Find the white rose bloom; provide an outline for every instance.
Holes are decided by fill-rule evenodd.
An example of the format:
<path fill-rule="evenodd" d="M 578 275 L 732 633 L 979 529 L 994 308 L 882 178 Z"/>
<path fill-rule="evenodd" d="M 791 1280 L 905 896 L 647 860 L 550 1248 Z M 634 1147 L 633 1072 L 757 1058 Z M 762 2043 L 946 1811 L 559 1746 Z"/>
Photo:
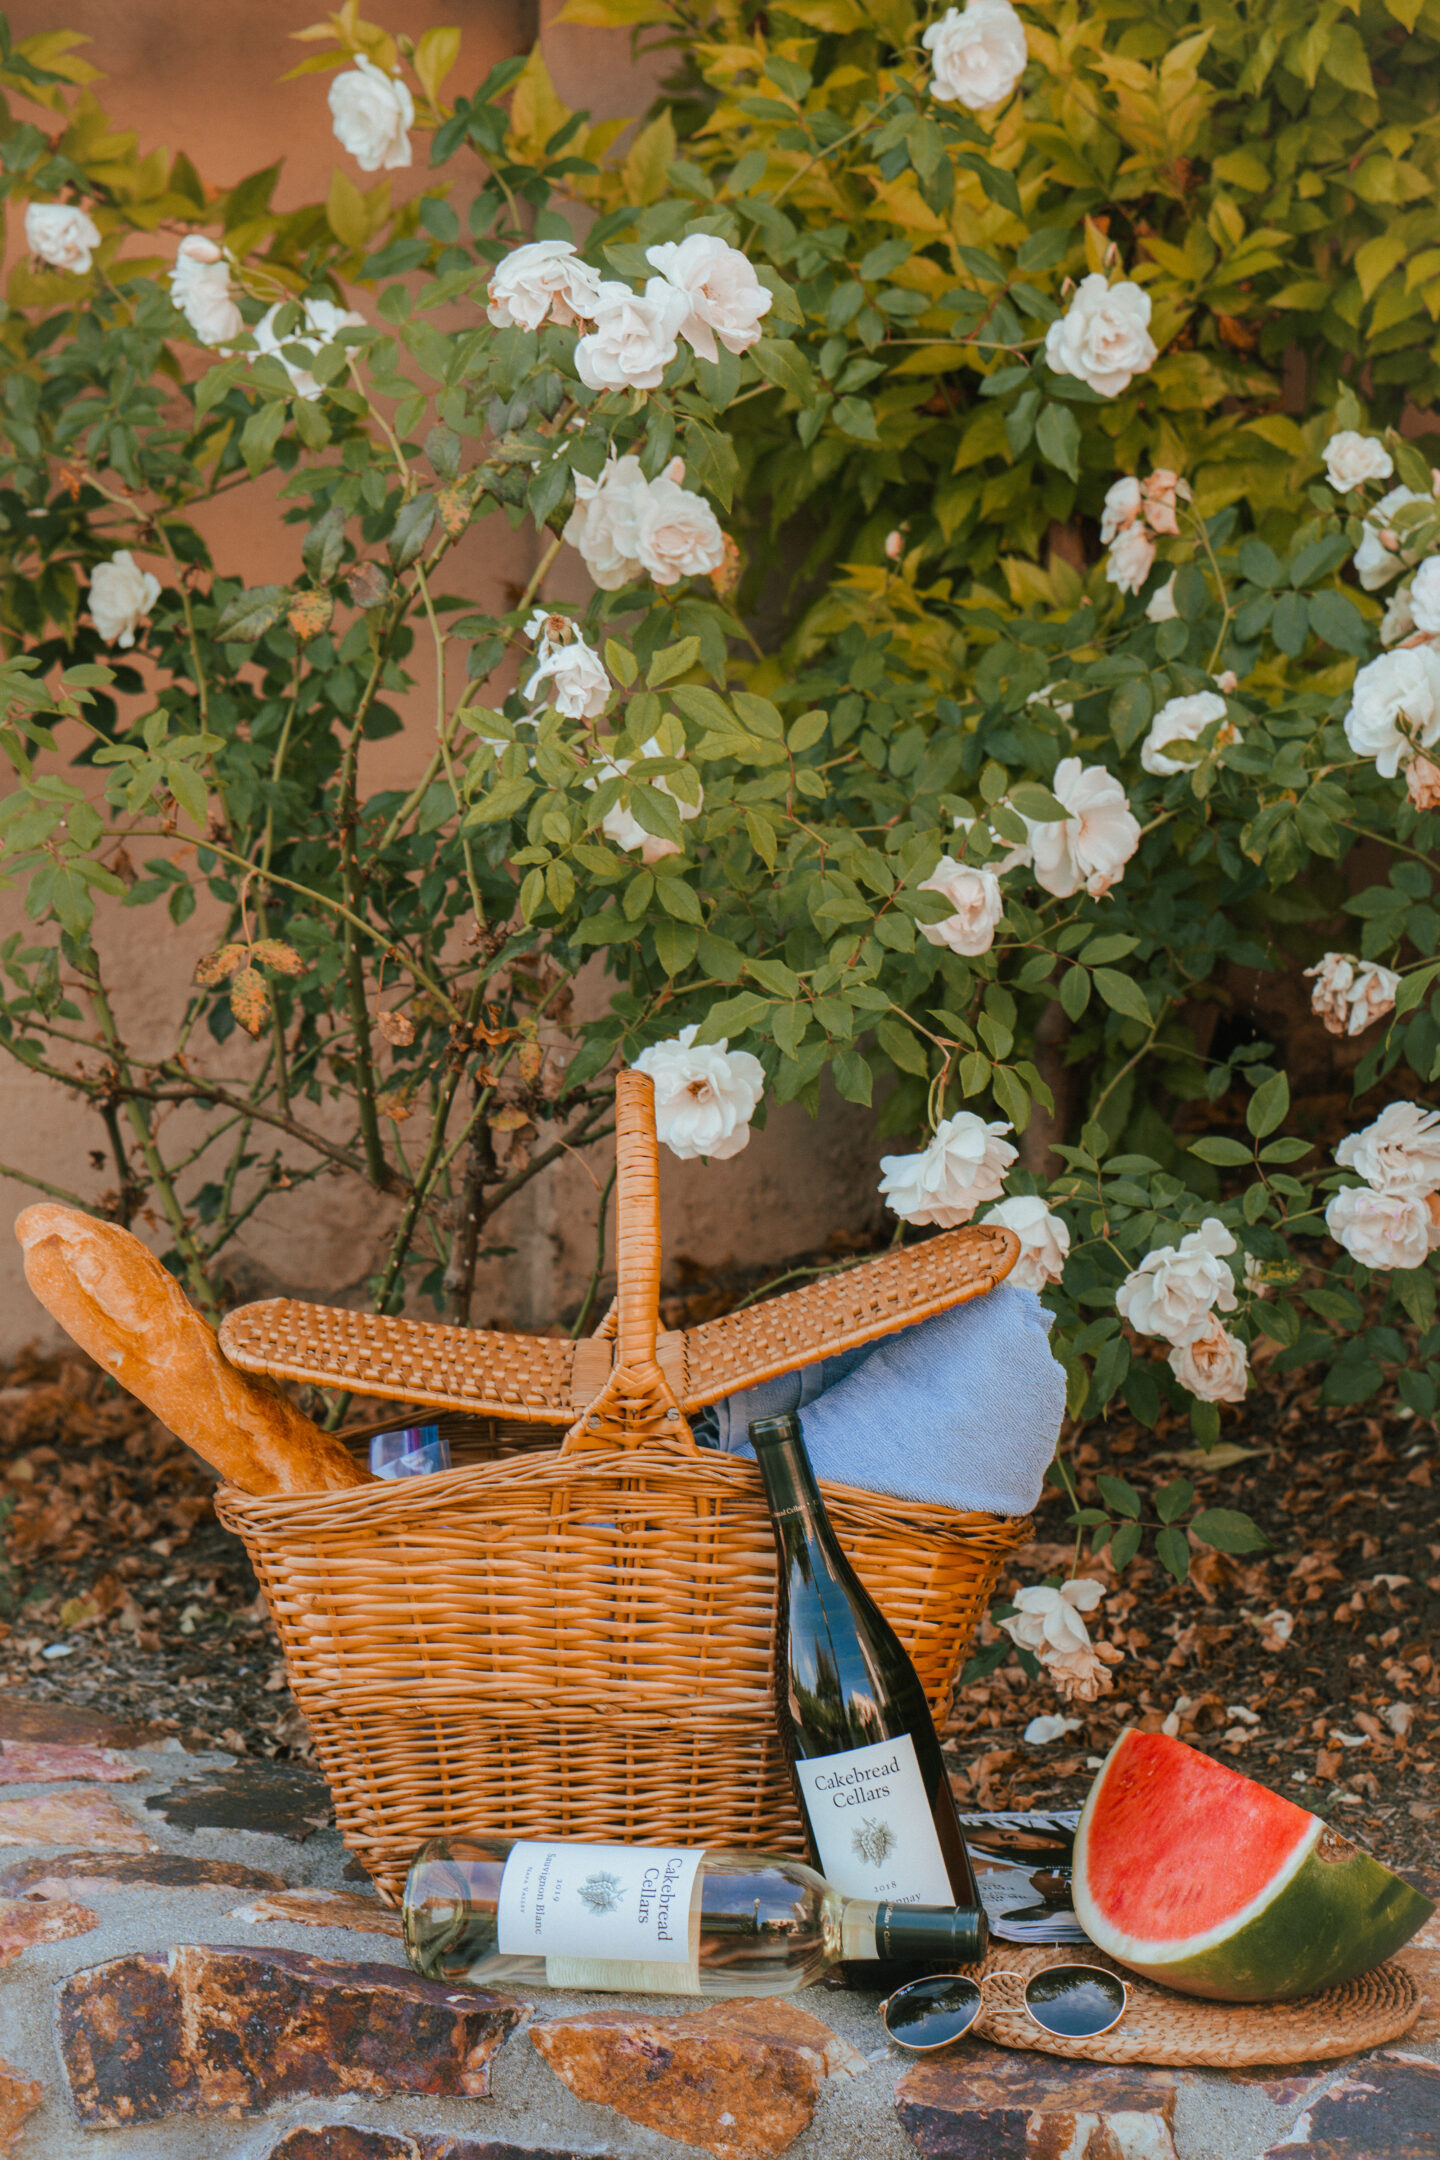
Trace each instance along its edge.
<path fill-rule="evenodd" d="M 1410 588 L 1410 606 L 1414 627 L 1430 635 L 1440 632 L 1440 555 L 1434 555 L 1425 559 L 1416 570 Z"/>
<path fill-rule="evenodd" d="M 1156 552 L 1154 541 L 1144 526 L 1138 521 L 1119 530 L 1110 548 L 1105 565 L 1105 577 L 1123 593 L 1130 594 L 1137 593 L 1145 583 L 1153 566 Z"/>
<path fill-rule="evenodd" d="M 1201 1400 L 1217 1402 L 1239 1402 L 1245 1399 L 1248 1377 L 1246 1345 L 1227 1331 L 1218 1319 L 1213 1319 L 1206 1332 L 1191 1342 L 1173 1347 L 1168 1354 L 1168 1363 L 1180 1384 Z"/>
<path fill-rule="evenodd" d="M 596 391 L 659 387 L 668 364 L 676 357 L 679 330 L 690 314 L 690 298 L 662 277 L 649 278 L 643 296 L 617 280 L 605 280 L 599 284 L 593 312 L 596 327 L 576 342 L 575 363 L 581 381 Z"/>
<path fill-rule="evenodd" d="M 1003 899 L 996 871 L 988 865 L 962 865 L 946 854 L 930 877 L 921 883 L 917 890 L 937 892 L 950 903 L 953 913 L 939 922 L 918 924 L 923 937 L 932 944 L 944 946 L 966 957 L 977 957 L 990 949 L 1003 908 Z"/>
<path fill-rule="evenodd" d="M 1401 977 L 1377 963 L 1364 961 L 1353 955 L 1327 952 L 1320 963 L 1303 971 L 1307 979 L 1313 979 L 1312 1009 L 1332 1036 L 1356 1036 L 1393 1008 Z"/>
<path fill-rule="evenodd" d="M 1148 329 L 1151 313 L 1150 297 L 1139 285 L 1124 280 L 1111 287 L 1104 276 L 1093 272 L 1079 283 L 1064 317 L 1048 326 L 1045 345 L 1046 359 L 1054 372 L 1078 377 L 1101 396 L 1116 396 L 1125 391 L 1134 375 L 1148 370 L 1159 356 Z"/>
<path fill-rule="evenodd" d="M 760 321 L 773 306 L 773 296 L 760 281 L 745 255 L 714 235 L 692 234 L 681 242 L 647 247 L 646 259 L 671 285 L 686 296 L 688 308 L 678 331 L 701 357 L 713 363 L 718 360 L 717 338 L 733 355 L 743 353 L 761 337 Z"/>
<path fill-rule="evenodd" d="M 171 294 L 176 307 L 183 313 L 196 336 L 206 345 L 223 346 L 244 331 L 243 319 L 231 292 L 228 261 L 222 248 L 203 235 L 191 234 L 181 241 L 170 279 Z"/>
<path fill-rule="evenodd" d="M 1034 1717 L 1026 1727 L 1022 1737 L 1025 1744 L 1031 1746 L 1047 1745 L 1073 1731 L 1082 1729 L 1082 1720 L 1052 1714 Z"/>
<path fill-rule="evenodd" d="M 1174 573 L 1151 597 L 1146 606 L 1145 613 L 1148 620 L 1155 624 L 1178 618 L 1178 611 L 1174 596 L 1175 578 Z"/>
<path fill-rule="evenodd" d="M 696 1024 L 682 1030 L 679 1037 L 649 1047 L 635 1060 L 634 1069 L 648 1074 L 654 1083 L 657 1136 L 680 1160 L 729 1160 L 748 1144 L 750 1122 L 764 1090 L 764 1071 L 758 1059 L 746 1052 L 728 1053 L 727 1041 L 695 1048 Z"/>
<path fill-rule="evenodd" d="M 942 1122 L 921 1154 L 881 1158 L 882 1178 L 878 1189 L 898 1216 L 911 1222 L 949 1228 L 969 1222 L 978 1206 L 1000 1196 L 1004 1179 L 1019 1152 L 1001 1137 L 1012 1128 L 1007 1121 L 986 1122 L 973 1112 L 963 1111 Z"/>
<path fill-rule="evenodd" d="M 94 568 L 90 582 L 90 612 L 101 638 L 108 644 L 132 648 L 138 627 L 160 597 L 161 587 L 154 575 L 140 569 L 129 550 L 121 550 Z"/>
<path fill-rule="evenodd" d="M 1155 1335 L 1178 1347 L 1196 1343 L 1209 1327 L 1213 1310 L 1233 1311 L 1237 1303 L 1236 1287 L 1225 1257 L 1237 1251 L 1234 1238 L 1218 1218 L 1208 1218 L 1177 1245 L 1154 1249 L 1126 1278 L 1115 1295 L 1119 1316 L 1139 1333 Z"/>
<path fill-rule="evenodd" d="M 709 574 L 720 568 L 725 558 L 724 534 L 706 498 L 679 485 L 684 469 L 683 459 L 676 457 L 662 475 L 646 484 L 635 496 L 636 551 L 643 566 L 659 586 L 673 585 L 682 577 Z"/>
<path fill-rule="evenodd" d="M 603 710 L 612 684 L 603 663 L 578 630 L 565 619 L 538 612 L 526 626 L 526 635 L 539 638 L 536 649 L 537 667 L 524 687 L 524 694 L 534 704 L 543 684 L 553 683 L 555 706 L 563 716 L 574 719 L 597 717 Z"/>
<path fill-rule="evenodd" d="M 1409 758 L 1415 745 L 1428 750 L 1440 737 L 1440 654 L 1428 645 L 1414 645 L 1387 652 L 1358 671 L 1353 683 L 1351 703 L 1343 724 L 1348 742 L 1358 754 L 1372 756 L 1381 777 L 1394 778 L 1401 763 Z"/>
<path fill-rule="evenodd" d="M 335 136 L 365 172 L 410 167 L 413 155 L 408 133 L 416 118 L 413 100 L 404 80 L 388 75 L 365 55 L 356 55 L 354 70 L 336 75 L 327 94 Z"/>
<path fill-rule="evenodd" d="M 639 852 L 647 866 L 682 851 L 677 843 L 648 832 L 631 810 L 618 801 L 604 814 L 600 829 L 617 846 L 626 851 Z M 679 794 L 668 776 L 658 776 L 648 783 L 672 798 L 682 822 L 697 819 L 703 806 L 703 788 L 699 790 L 695 802 L 690 802 Z M 634 760 L 601 757 L 597 762 L 598 777 L 602 778 L 629 772 Z M 652 737 L 643 747 L 643 757 L 658 757 L 664 754 L 657 740 Z M 591 789 L 598 785 L 598 779 L 587 779 L 586 786 Z"/>
<path fill-rule="evenodd" d="M 1132 476 L 1123 476 L 1115 481 L 1107 492 L 1103 508 L 1100 535 L 1102 543 L 1108 546 L 1120 532 L 1130 526 L 1142 515 L 1144 499 L 1140 481 Z"/>
<path fill-rule="evenodd" d="M 1440 1242 L 1440 1232 L 1425 1199 L 1371 1190 L 1362 1186 L 1337 1193 L 1327 1206 L 1325 1218 L 1329 1233 L 1357 1262 L 1378 1271 L 1420 1268 Z"/>
<path fill-rule="evenodd" d="M 1353 430 L 1344 430 L 1332 436 L 1323 453 L 1329 484 L 1339 492 L 1348 492 L 1368 480 L 1385 480 L 1394 473 L 1393 460 L 1380 439 L 1364 436 Z"/>
<path fill-rule="evenodd" d="M 1020 1287 L 1040 1291 L 1049 1283 L 1061 1281 L 1071 1241 L 1068 1226 L 1038 1195 L 1017 1195 L 1005 1199 L 986 1211 L 981 1221 L 1009 1229 L 1020 1239 L 1020 1253 L 1007 1280 Z"/>
<path fill-rule="evenodd" d="M 1051 783 L 1051 792 L 1071 814 L 1065 822 L 1027 821 L 1037 882 L 1056 897 L 1067 898 L 1082 888 L 1092 897 L 1102 897 L 1122 877 L 1124 866 L 1136 851 L 1142 834 L 1121 784 L 1102 766 L 1083 766 L 1078 756 L 1060 760 Z"/>
<path fill-rule="evenodd" d="M 1440 810 L 1440 765 L 1423 755 L 1416 754 L 1408 763 L 1405 769 L 1408 794 L 1414 807 L 1420 811 Z"/>
<path fill-rule="evenodd" d="M 87 273 L 91 267 L 93 250 L 100 245 L 101 235 L 88 215 L 73 204 L 30 202 L 25 212 L 25 240 L 30 252 L 52 266 L 80 274 Z"/>
<path fill-rule="evenodd" d="M 1166 776 L 1192 768 L 1165 754 L 1164 745 L 1196 741 L 1214 721 L 1225 721 L 1226 705 L 1224 698 L 1213 692 L 1199 692 L 1169 700 L 1154 717 L 1140 752 L 1142 768 L 1153 775 Z M 1238 730 L 1230 724 L 1221 728 L 1216 741 L 1217 748 L 1238 740 Z"/>
<path fill-rule="evenodd" d="M 599 273 L 579 257 L 573 241 L 552 239 L 525 244 L 507 254 L 492 272 L 488 289 L 487 317 L 492 326 L 536 329 L 549 318 L 563 327 L 595 316 L 601 282 Z"/>
<path fill-rule="evenodd" d="M 1028 52 L 1023 24 L 1007 0 L 968 0 L 963 12 L 953 7 L 924 33 L 922 43 L 932 56 L 932 95 L 944 102 L 958 101 L 973 111 L 986 110 L 1007 98 L 1019 83 L 1027 63 Z"/>
<path fill-rule="evenodd" d="M 1370 1126 L 1341 1140 L 1334 1153 L 1340 1167 L 1352 1169 L 1377 1191 L 1393 1196 L 1422 1199 L 1440 1189 L 1440 1113 L 1408 1101 L 1388 1104 Z"/>
<path fill-rule="evenodd" d="M 1017 1612 L 999 1623 L 1017 1644 L 1037 1657 L 1063 1698 L 1091 1702 L 1114 1685 L 1107 1667 L 1120 1662 L 1120 1654 L 1111 1644 L 1092 1644 L 1082 1614 L 1094 1610 L 1105 1594 L 1102 1586 L 1087 1578 L 1078 1578 L 1059 1586 L 1029 1585 L 1016 1595 Z"/>
<path fill-rule="evenodd" d="M 296 346 L 314 354 L 334 340 L 341 328 L 364 325 L 365 317 L 353 311 L 343 310 L 326 299 L 306 299 L 301 304 L 308 329 L 279 337 L 274 326 L 285 302 L 272 307 L 253 328 L 251 333 L 258 351 L 276 358 L 290 379 L 295 395 L 307 401 L 318 399 L 323 387 L 306 368 L 286 357 L 283 347 Z"/>
<path fill-rule="evenodd" d="M 1382 646 L 1388 648 L 1411 635 L 1416 627 L 1411 607 L 1410 587 L 1406 585 L 1396 591 L 1388 601 L 1379 629 L 1379 640 Z"/>
<path fill-rule="evenodd" d="M 1367 591 L 1378 591 L 1406 567 L 1402 554 L 1383 545 L 1380 534 L 1387 529 L 1386 521 L 1395 511 L 1409 503 L 1427 501 L 1426 497 L 1404 486 L 1398 486 L 1382 497 L 1365 519 L 1362 540 L 1353 557 L 1353 564 L 1360 584 Z"/>
<path fill-rule="evenodd" d="M 592 581 L 602 590 L 615 591 L 640 576 L 642 569 L 638 546 L 637 506 L 647 487 L 637 455 L 627 455 L 618 459 L 612 457 L 597 480 L 577 474 L 575 481 L 576 505 L 564 529 L 563 538 L 580 552 Z"/>

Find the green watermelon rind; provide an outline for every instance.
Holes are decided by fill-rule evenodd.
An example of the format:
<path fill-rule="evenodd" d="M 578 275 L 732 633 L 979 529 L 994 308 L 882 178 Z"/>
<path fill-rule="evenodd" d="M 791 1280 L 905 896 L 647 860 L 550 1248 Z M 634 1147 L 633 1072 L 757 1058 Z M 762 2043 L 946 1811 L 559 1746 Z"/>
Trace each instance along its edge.
<path fill-rule="evenodd" d="M 1123 1965 L 1178 1991 L 1221 2001 L 1280 2001 L 1316 1993 L 1375 1967 L 1404 1945 L 1436 1910 L 1430 1901 L 1312 1815 L 1310 1827 L 1262 1891 L 1236 1914 L 1203 1933 L 1183 1940 L 1149 1941 L 1132 1936 L 1111 1925 L 1093 1903 L 1086 1876 L 1088 1831 L 1115 1752 L 1113 1748 L 1087 1799 L 1076 1835 L 1072 1895 L 1076 1918 L 1097 1947 Z"/>

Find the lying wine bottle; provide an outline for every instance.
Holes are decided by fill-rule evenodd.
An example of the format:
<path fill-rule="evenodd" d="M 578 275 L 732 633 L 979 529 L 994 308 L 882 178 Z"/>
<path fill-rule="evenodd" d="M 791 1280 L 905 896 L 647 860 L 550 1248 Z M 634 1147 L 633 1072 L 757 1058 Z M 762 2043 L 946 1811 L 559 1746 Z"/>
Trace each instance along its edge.
<path fill-rule="evenodd" d="M 789 1414 L 751 1422 L 748 1430 L 765 1485 L 777 1546 L 780 1596 L 779 1713 L 788 1725 L 794 1775 L 822 1872 L 843 1896 L 961 1908 L 969 1914 L 982 1955 L 987 1928 L 929 1707 L 919 1677 L 893 1629 L 860 1581 L 835 1536 L 804 1448 L 798 1418 Z"/>
<path fill-rule="evenodd" d="M 787 1992 L 814 1982 L 840 1960 L 938 1959 L 962 1963 L 981 1955 L 977 1913 L 843 1898 L 804 1862 L 760 1851 L 455 1837 L 436 1837 L 421 1848 L 408 1874 L 403 1903 L 404 1944 L 411 1966 L 436 1980 L 723 1996 L 760 1996 Z"/>

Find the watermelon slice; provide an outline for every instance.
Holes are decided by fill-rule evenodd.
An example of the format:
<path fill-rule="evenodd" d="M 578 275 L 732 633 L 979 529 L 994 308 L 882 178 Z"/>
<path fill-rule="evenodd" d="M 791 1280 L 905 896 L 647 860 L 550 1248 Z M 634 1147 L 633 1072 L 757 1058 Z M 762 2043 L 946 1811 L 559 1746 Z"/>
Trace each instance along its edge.
<path fill-rule="evenodd" d="M 1096 1777 L 1080 1819 L 1074 1851 L 1073 1906 L 1079 1921 L 1098 1947 L 1119 1962 L 1175 1990 L 1224 2001 L 1271 2001 L 1303 1996 L 1368 1970 L 1401 1947 L 1436 1909 L 1432 1903 L 1311 1813 L 1161 1732 L 1122 1732 Z"/>

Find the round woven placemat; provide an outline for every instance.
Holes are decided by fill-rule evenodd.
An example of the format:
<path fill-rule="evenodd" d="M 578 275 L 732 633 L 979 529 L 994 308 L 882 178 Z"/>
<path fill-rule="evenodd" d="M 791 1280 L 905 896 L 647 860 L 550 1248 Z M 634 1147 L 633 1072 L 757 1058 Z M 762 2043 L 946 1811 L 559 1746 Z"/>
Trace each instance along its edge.
<path fill-rule="evenodd" d="M 978 1972 L 987 1979 L 985 2008 L 972 2031 L 1000 2045 L 1093 2062 L 1226 2067 L 1281 2064 L 1349 2055 L 1395 2039 L 1406 2032 L 1418 2016 L 1421 1998 L 1408 1972 L 1392 1962 L 1312 1996 L 1275 2004 L 1230 2004 L 1179 1994 L 1132 1974 L 1093 1948 L 1035 1947 L 995 1942 Z M 1091 2041 L 1052 2037 L 1037 2027 L 1019 2005 L 1023 1983 L 990 1976 L 1012 1972 L 1029 1976 L 1067 1962 L 1096 1964 L 1130 1982 L 1131 1992 L 1125 2017 L 1114 2030 Z"/>

